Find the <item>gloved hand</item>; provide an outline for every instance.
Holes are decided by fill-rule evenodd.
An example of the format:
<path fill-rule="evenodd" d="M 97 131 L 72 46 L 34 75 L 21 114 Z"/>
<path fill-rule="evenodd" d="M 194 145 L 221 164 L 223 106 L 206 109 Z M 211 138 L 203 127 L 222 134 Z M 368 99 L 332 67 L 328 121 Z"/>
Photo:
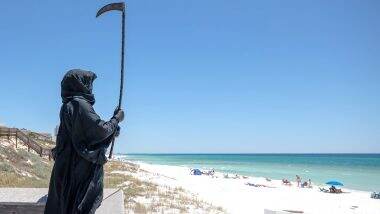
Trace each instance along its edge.
<path fill-rule="evenodd" d="M 116 130 L 115 131 L 115 137 L 118 137 L 120 134 L 120 128 L 121 130 L 120 126 L 117 126 Z"/>
<path fill-rule="evenodd" d="M 118 108 L 114 111 L 114 115 L 113 118 L 115 118 L 118 122 L 119 123 L 123 121 L 124 119 L 124 111 L 122 109 L 118 109 Z"/>

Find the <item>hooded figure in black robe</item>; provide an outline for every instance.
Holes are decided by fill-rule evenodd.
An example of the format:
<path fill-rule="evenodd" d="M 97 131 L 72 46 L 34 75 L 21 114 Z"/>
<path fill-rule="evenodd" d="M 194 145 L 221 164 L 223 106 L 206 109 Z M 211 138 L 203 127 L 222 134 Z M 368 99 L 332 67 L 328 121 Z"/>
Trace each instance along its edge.
<path fill-rule="evenodd" d="M 125 113 L 121 110 L 116 110 L 113 117 L 107 122 L 103 121 L 94 111 L 93 106 L 95 99 L 92 93 L 92 84 L 96 77 L 93 72 L 76 69 L 66 73 L 61 83 L 61 95 L 63 104 L 60 111 L 60 124 L 56 142 L 56 146 L 52 151 L 53 157 L 55 161 L 51 176 L 48 197 L 45 209 L 45 214 L 84 214 L 95 213 L 96 209 L 100 206 L 103 196 L 103 166 L 107 160 L 105 155 L 107 148 L 115 134 L 118 135 L 119 128 L 118 123 L 122 121 Z"/>

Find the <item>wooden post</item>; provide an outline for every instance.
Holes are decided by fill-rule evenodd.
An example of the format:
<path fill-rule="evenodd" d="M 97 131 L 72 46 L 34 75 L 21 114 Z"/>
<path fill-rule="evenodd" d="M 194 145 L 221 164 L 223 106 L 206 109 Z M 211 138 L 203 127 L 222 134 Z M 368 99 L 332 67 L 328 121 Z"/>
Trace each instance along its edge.
<path fill-rule="evenodd" d="M 16 128 L 16 133 L 15 137 L 16 147 L 17 149 L 18 137 L 18 130 Z"/>

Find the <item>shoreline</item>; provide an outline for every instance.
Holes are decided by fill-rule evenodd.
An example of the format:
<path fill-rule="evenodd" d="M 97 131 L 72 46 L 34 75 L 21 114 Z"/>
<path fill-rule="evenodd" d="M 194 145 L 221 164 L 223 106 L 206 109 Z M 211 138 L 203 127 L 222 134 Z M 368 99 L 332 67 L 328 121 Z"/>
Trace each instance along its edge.
<path fill-rule="evenodd" d="M 184 155 L 170 154 L 153 154 L 145 155 L 123 154 L 118 154 L 118 157 L 132 161 L 141 161 L 147 163 L 163 165 L 183 166 L 201 169 L 214 169 L 224 173 L 237 174 L 247 176 L 252 176 L 267 177 L 273 179 L 280 179 L 296 180 L 295 176 L 299 175 L 303 182 L 311 180 L 312 183 L 323 186 L 327 181 L 336 180 L 343 181 L 344 187 L 349 189 L 374 192 L 379 191 L 380 185 L 379 181 L 380 177 L 379 171 L 380 169 L 380 155 L 370 154 L 355 155 L 349 154 L 342 155 L 320 154 L 307 154 L 293 155 L 283 154 L 279 155 L 275 154 L 271 155 L 264 154 L 260 155 L 253 155 L 247 154 L 243 155 L 235 154 L 224 155 L 220 154 L 207 155 L 203 154 L 188 154 Z"/>
<path fill-rule="evenodd" d="M 247 176 L 247 178 L 225 178 L 221 172 L 216 172 L 215 176 L 199 175 L 201 176 L 190 175 L 190 168 L 183 166 L 176 166 L 153 164 L 147 163 L 140 161 L 130 161 L 120 158 L 116 158 L 118 161 L 136 164 L 146 173 L 138 173 L 134 175 L 140 179 L 158 184 L 176 188 L 182 188 L 193 193 L 199 198 L 215 205 L 223 208 L 229 213 L 264 213 L 264 209 L 274 210 L 278 211 L 285 210 L 302 211 L 305 213 L 356 213 L 376 213 L 380 208 L 380 201 L 369 197 L 372 192 L 342 188 L 343 191 L 349 193 L 335 194 L 319 192 L 319 186 L 313 184 L 313 188 L 298 188 L 294 181 L 292 186 L 286 186 L 282 184 L 281 180 L 274 180 L 268 181 L 262 177 Z M 257 186 L 249 186 L 245 183 L 255 184 Z"/>
<path fill-rule="evenodd" d="M 215 173 L 220 176 L 229 174 L 227 175 L 231 176 L 227 179 L 248 179 L 246 180 L 253 179 L 259 179 L 264 180 L 268 178 L 273 182 L 282 182 L 281 180 L 277 179 L 273 179 L 270 177 L 255 176 L 249 175 L 244 175 L 236 173 L 223 172 L 215 170 Z M 182 169 L 183 168 L 188 169 L 189 173 L 192 168 L 187 166 L 181 166 L 162 164 L 155 164 L 142 161 L 135 161 L 117 159 L 120 161 L 139 165 L 140 167 L 144 168 L 143 166 L 167 167 L 177 167 Z M 338 187 L 343 190 L 347 193 L 355 192 L 359 192 L 371 194 L 372 193 L 371 191 L 355 189 L 352 188 Z M 318 187 L 325 188 L 329 186 L 327 185 L 313 182 L 312 184 L 313 188 L 320 188 Z M 288 180 L 291 182 L 292 186 L 296 187 L 297 183 L 292 179 Z M 205 170 L 209 170 L 209 168 L 198 168 L 202 171 Z M 296 188 L 301 188 L 308 189 L 308 187 L 298 187 Z M 235 178 L 233 177 L 237 175 L 240 178 Z M 248 178 L 243 178 L 243 177 L 247 177 Z M 207 175 L 203 175 L 201 176 L 205 176 Z"/>

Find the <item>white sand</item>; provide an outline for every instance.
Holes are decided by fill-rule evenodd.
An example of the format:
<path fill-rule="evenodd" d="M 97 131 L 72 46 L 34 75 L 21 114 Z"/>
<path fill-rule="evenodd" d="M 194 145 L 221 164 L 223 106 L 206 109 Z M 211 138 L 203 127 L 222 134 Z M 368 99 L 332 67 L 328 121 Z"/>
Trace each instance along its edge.
<path fill-rule="evenodd" d="M 223 207 L 228 213 L 264 213 L 264 209 L 277 210 L 295 210 L 304 211 L 304 213 L 333 214 L 353 213 L 358 214 L 380 214 L 380 200 L 370 198 L 370 192 L 342 189 L 350 193 L 337 194 L 325 193 L 320 192 L 318 187 L 310 188 L 298 188 L 294 183 L 291 187 L 282 185 L 280 180 L 275 180 L 268 182 L 263 178 L 254 177 L 235 179 L 229 179 L 223 178 L 223 174 L 217 173 L 218 178 L 214 178 L 204 175 L 199 176 L 189 175 L 190 169 L 185 167 L 160 165 L 155 165 L 143 163 L 138 163 L 142 169 L 150 173 L 145 173 L 141 172 L 135 175 L 141 179 L 156 183 L 160 185 L 166 185 L 172 187 L 181 187 L 197 195 L 198 197 L 215 205 Z M 275 188 L 246 186 L 247 182 L 266 185 Z"/>

